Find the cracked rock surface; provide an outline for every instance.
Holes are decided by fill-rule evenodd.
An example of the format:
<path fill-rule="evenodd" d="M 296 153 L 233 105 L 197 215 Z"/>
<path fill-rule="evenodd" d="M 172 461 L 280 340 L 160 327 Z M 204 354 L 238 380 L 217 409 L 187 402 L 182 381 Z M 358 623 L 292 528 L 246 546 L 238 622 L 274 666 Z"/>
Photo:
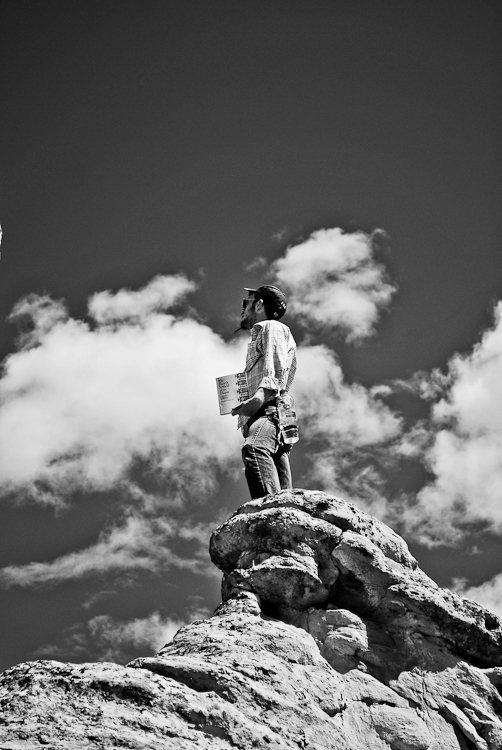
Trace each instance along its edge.
<path fill-rule="evenodd" d="M 137 659 L 126 666 L 111 664 L 64 664 L 52 661 L 27 662 L 0 675 L 0 750 L 107 748 L 183 749 L 268 748 L 279 750 L 502 750 L 502 622 L 486 610 L 439 587 L 420 570 L 403 540 L 388 527 L 345 501 L 319 492 L 293 490 L 246 503 L 213 533 L 210 550 L 213 561 L 223 572 L 223 602 L 211 617 L 184 627 L 155 657 Z"/>

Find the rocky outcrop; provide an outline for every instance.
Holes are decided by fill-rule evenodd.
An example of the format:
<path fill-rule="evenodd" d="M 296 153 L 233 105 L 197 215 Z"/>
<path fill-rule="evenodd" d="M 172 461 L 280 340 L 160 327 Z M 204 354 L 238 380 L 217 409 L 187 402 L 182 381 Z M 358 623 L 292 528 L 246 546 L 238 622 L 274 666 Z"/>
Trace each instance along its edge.
<path fill-rule="evenodd" d="M 354 668 L 364 669 L 385 682 L 414 667 L 434 670 L 455 665 L 460 657 L 479 667 L 502 666 L 502 642 L 501 621 L 478 605 L 439 587 L 421 571 L 403 540 L 388 527 L 345 501 L 317 492 L 294 491 L 246 503 L 213 534 L 210 551 L 214 563 L 224 572 L 223 599 L 229 599 L 238 590 L 247 589 L 259 595 L 263 612 L 306 630 L 313 635 L 323 655 L 336 670 L 344 672 Z"/>
<path fill-rule="evenodd" d="M 486 610 L 440 588 L 421 571 L 401 538 L 385 525 L 337 497 L 297 490 L 246 503 L 213 534 L 210 551 L 213 561 L 223 572 L 223 602 L 211 618 L 185 626 L 155 657 L 137 659 L 125 667 L 112 664 L 73 665 L 41 661 L 22 664 L 4 673 L 0 681 L 0 750 L 47 748 L 212 748 L 272 748 L 278 750 L 493 750 L 502 748 L 502 623 Z"/>

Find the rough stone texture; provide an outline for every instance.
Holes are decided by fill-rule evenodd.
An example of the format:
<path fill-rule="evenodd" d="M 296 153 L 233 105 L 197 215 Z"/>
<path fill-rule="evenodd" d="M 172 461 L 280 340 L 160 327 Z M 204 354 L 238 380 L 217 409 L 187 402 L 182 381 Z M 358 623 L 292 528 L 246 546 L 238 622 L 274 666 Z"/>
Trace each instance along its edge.
<path fill-rule="evenodd" d="M 30 662 L 6 671 L 0 679 L 0 750 L 107 748 L 189 749 L 266 748 L 277 750 L 500 750 L 502 746 L 502 630 L 500 620 L 481 608 L 437 587 L 418 567 L 402 539 L 386 526 L 342 500 L 319 493 L 296 490 L 246 503 L 212 535 L 211 558 L 223 570 L 223 602 L 211 618 L 185 626 L 155 657 L 138 659 L 125 667 L 113 664 L 64 664 L 46 661 Z"/>
<path fill-rule="evenodd" d="M 345 660 L 348 669 L 363 664 L 372 675 L 384 681 L 397 677 L 403 670 L 418 667 L 425 669 L 454 666 L 461 657 L 480 667 L 502 666 L 502 631 L 499 619 L 478 605 L 439 587 L 418 566 L 403 540 L 384 524 L 342 500 L 321 493 L 296 490 L 248 502 L 213 533 L 210 550 L 213 561 L 224 573 L 223 599 L 230 598 L 236 590 L 249 589 L 259 594 L 263 611 L 305 629 L 313 634 L 324 656 L 330 661 L 328 651 L 343 652 L 353 658 Z M 342 623 L 340 616 L 329 614 L 333 610 L 347 610 L 350 621 Z M 355 631 L 366 632 L 367 643 Z M 339 662 L 331 664 L 338 669 L 342 668 Z M 349 642 L 355 645 L 349 652 Z"/>

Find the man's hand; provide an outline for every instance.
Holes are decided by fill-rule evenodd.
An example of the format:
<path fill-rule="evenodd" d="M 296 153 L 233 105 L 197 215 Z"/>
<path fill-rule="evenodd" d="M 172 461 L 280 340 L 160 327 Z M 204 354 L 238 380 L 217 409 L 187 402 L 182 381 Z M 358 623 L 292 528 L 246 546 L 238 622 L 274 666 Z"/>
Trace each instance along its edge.
<path fill-rule="evenodd" d="M 237 406 L 232 409 L 231 414 L 234 415 L 244 416 L 249 418 L 253 416 L 258 410 L 271 396 L 273 392 L 271 389 L 260 388 L 254 395 L 254 396 L 242 402 Z"/>
<path fill-rule="evenodd" d="M 252 417 L 258 410 L 263 404 L 263 401 L 255 395 L 255 396 L 241 403 L 237 406 L 232 409 L 231 414 L 235 416 L 236 415 L 241 415 L 247 417 Z"/>

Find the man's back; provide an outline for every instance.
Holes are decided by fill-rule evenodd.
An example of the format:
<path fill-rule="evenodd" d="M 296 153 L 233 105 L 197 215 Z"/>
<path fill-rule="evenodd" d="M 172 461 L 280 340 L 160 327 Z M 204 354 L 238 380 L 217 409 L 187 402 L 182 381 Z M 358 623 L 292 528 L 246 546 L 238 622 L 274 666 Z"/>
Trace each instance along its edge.
<path fill-rule="evenodd" d="M 250 397 L 254 395 L 259 388 L 271 389 L 276 396 L 283 391 L 289 391 L 296 371 L 296 343 L 289 328 L 278 320 L 265 320 L 255 324 L 251 330 L 251 340 L 248 346 L 245 369 Z M 246 421 L 246 417 L 241 417 L 237 426 L 241 427 Z"/>

